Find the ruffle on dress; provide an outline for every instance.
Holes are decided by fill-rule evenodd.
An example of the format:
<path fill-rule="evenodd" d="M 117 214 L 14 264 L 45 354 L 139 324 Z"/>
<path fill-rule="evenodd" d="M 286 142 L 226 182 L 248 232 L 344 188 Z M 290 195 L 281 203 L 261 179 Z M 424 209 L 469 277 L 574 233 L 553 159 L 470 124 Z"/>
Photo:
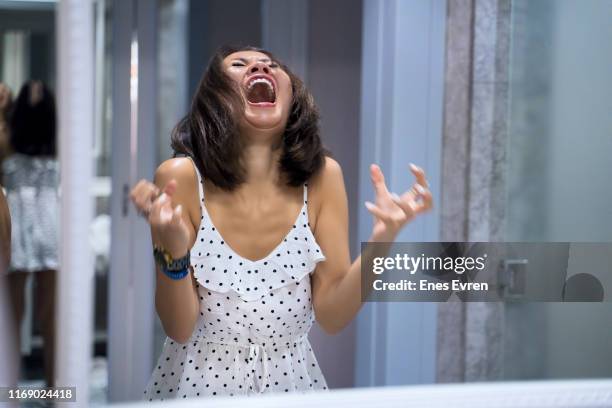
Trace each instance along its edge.
<path fill-rule="evenodd" d="M 308 274 L 314 271 L 317 263 L 326 259 L 315 239 L 306 220 L 305 210 L 301 209 L 298 219 L 289 233 L 277 247 L 264 258 L 254 261 L 239 256 L 223 239 L 213 225 L 209 221 L 208 226 L 200 227 L 197 238 L 201 242 L 220 249 L 212 252 L 201 252 L 201 249 L 191 251 L 191 262 L 196 281 L 204 287 L 222 293 L 232 290 L 238 294 L 244 301 L 251 301 L 256 300 L 274 290 L 294 282 L 298 282 Z"/>

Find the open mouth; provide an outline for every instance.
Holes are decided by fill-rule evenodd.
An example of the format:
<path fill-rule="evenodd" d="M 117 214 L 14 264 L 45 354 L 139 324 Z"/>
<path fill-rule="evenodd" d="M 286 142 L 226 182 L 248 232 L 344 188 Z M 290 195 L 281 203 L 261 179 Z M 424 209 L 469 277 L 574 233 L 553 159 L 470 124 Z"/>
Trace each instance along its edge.
<path fill-rule="evenodd" d="M 276 100 L 276 95 L 273 83 L 268 79 L 262 76 L 257 76 L 252 78 L 251 78 L 247 84 L 245 93 L 247 100 L 250 104 L 261 106 L 273 106 Z"/>

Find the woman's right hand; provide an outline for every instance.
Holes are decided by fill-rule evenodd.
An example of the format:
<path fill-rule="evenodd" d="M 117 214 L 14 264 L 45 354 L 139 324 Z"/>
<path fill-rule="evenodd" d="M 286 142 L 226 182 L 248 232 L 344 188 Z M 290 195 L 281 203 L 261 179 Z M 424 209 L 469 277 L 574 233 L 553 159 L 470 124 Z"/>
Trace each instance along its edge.
<path fill-rule="evenodd" d="M 167 251 L 175 259 L 183 257 L 189 250 L 189 242 L 190 236 L 188 227 L 183 217 L 183 206 L 173 204 L 173 196 L 177 188 L 177 182 L 173 179 L 168 182 L 162 189 L 147 180 L 143 179 L 136 184 L 130 193 L 130 197 L 139 212 L 147 221 L 151 227 L 152 238 L 155 245 L 160 246 Z"/>

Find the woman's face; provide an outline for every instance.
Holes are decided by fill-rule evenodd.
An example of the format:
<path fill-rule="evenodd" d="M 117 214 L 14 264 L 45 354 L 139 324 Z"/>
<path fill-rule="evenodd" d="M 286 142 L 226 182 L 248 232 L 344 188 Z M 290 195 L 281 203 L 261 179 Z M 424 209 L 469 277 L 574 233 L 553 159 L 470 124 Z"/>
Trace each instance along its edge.
<path fill-rule="evenodd" d="M 290 79 L 287 73 L 281 69 L 279 65 L 265 54 L 254 51 L 241 51 L 228 55 L 223 61 L 226 72 L 238 84 L 245 101 L 245 125 L 252 128 L 282 133 L 285 128 L 292 104 L 292 87 Z"/>

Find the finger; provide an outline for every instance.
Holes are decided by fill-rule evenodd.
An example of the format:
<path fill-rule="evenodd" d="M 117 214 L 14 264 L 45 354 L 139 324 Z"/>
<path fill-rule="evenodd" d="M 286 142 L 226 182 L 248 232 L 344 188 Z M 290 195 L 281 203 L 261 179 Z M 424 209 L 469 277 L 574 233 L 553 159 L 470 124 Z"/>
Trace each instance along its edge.
<path fill-rule="evenodd" d="M 180 225 L 180 224 L 182 220 L 182 215 L 183 211 L 182 209 L 182 205 L 177 205 L 173 212 L 172 223 L 175 225 Z"/>
<path fill-rule="evenodd" d="M 142 187 L 145 181 L 144 179 L 143 179 L 136 183 L 136 185 L 131 189 L 130 193 L 130 197 L 133 201 L 135 199 Z"/>
<path fill-rule="evenodd" d="M 406 200 L 413 201 L 417 201 L 422 199 L 421 195 L 425 190 L 425 189 L 422 185 L 417 182 L 412 185 L 411 189 L 407 192 L 403 194 L 401 198 Z"/>
<path fill-rule="evenodd" d="M 141 193 L 140 193 L 132 200 L 138 212 L 141 213 L 145 212 L 150 209 L 148 203 L 147 205 L 146 197 Z"/>
<path fill-rule="evenodd" d="M 370 167 L 371 182 L 372 181 L 376 196 L 388 194 L 388 190 L 386 186 L 385 181 L 384 175 L 382 171 L 378 165 L 372 164 Z"/>
<path fill-rule="evenodd" d="M 167 194 L 168 196 L 172 196 L 175 192 L 177 187 L 177 183 L 175 179 L 171 179 L 164 187 L 163 192 Z"/>
<path fill-rule="evenodd" d="M 433 207 L 433 196 L 430 190 L 422 187 L 423 186 L 416 184 L 415 188 L 419 194 L 420 202 L 418 202 L 418 206 L 415 211 L 419 213 L 429 210 Z"/>
<path fill-rule="evenodd" d="M 170 201 L 168 197 L 165 193 L 162 193 L 152 204 L 150 208 L 149 215 L 149 222 L 153 225 L 160 225 L 162 222 L 162 210 L 165 205 L 169 204 Z"/>
<path fill-rule="evenodd" d="M 414 216 L 417 205 L 413 204 L 413 200 L 409 200 L 400 198 L 397 194 L 396 195 L 395 193 L 391 195 L 392 201 L 401 208 L 408 218 L 410 218 Z"/>
<path fill-rule="evenodd" d="M 412 188 L 403 194 L 400 198 L 403 201 L 412 203 L 412 207 L 415 214 L 431 209 L 433 205 L 433 201 L 432 194 L 430 190 L 417 183 L 415 183 Z"/>
<path fill-rule="evenodd" d="M 159 189 L 153 184 L 143 179 L 137 183 L 130 193 L 130 197 L 132 201 L 135 205 L 137 209 L 141 213 L 149 213 L 151 205 L 154 200 L 159 194 Z"/>
<path fill-rule="evenodd" d="M 428 189 L 429 185 L 426 178 L 424 170 L 420 167 L 412 163 L 410 163 L 410 168 L 417 180 L 417 183 Z"/>
<path fill-rule="evenodd" d="M 148 183 L 140 189 L 142 190 L 137 200 L 137 202 L 142 210 L 146 212 L 150 211 L 152 205 L 154 201 L 158 198 L 161 193 L 160 189 L 152 183 Z"/>
<path fill-rule="evenodd" d="M 416 186 L 420 184 L 416 183 L 415 183 L 410 190 L 407 191 L 402 194 L 399 198 L 404 202 L 408 202 L 413 203 L 413 208 L 416 208 L 416 204 L 421 198 Z"/>
<path fill-rule="evenodd" d="M 143 212 L 149 213 L 151 210 L 153 204 L 160 196 L 162 192 L 157 186 L 151 183 L 148 183 L 143 206 Z"/>
<path fill-rule="evenodd" d="M 166 227 L 170 225 L 175 225 L 175 213 L 174 215 L 175 210 L 172 206 L 171 200 L 169 198 L 163 202 L 164 203 L 160 206 L 159 217 L 159 221 L 161 226 Z"/>
<path fill-rule="evenodd" d="M 146 185 L 146 180 L 143 179 L 138 182 L 132 189 L 130 193 L 130 199 L 135 203 L 137 203 L 139 199 L 142 195 L 142 192 Z"/>
<path fill-rule="evenodd" d="M 161 194 L 162 192 L 156 185 L 152 183 L 148 183 L 149 193 L 151 197 L 151 201 L 153 201 L 158 198 Z"/>
<path fill-rule="evenodd" d="M 374 204 L 370 202 L 366 201 L 365 205 L 368 211 L 373 215 L 378 218 L 385 223 L 387 223 L 391 221 L 390 215 L 385 212 L 378 207 Z"/>
<path fill-rule="evenodd" d="M 423 202 L 423 207 L 420 212 L 428 211 L 432 209 L 433 209 L 434 205 L 433 197 L 430 195 L 430 196 L 426 198 L 424 204 Z"/>

